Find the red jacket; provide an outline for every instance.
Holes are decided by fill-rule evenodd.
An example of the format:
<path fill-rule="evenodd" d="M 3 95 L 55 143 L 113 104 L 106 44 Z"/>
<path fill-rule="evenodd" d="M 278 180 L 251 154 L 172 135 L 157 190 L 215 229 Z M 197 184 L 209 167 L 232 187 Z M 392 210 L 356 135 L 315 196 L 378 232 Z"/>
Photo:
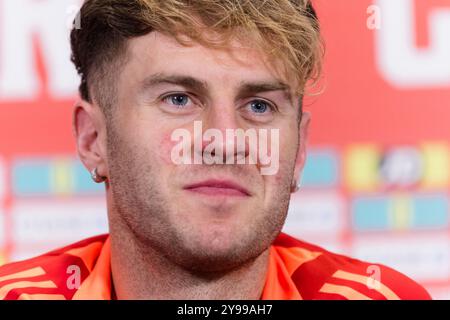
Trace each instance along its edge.
<path fill-rule="evenodd" d="M 369 263 L 332 253 L 313 245 L 303 242 L 285 234 L 281 233 L 270 248 L 269 266 L 261 299 L 393 299 L 431 299 L 424 288 L 406 276 L 392 269 L 382 265 Z M 108 235 L 93 237 L 31 259 L 0 266 L 0 299 L 111 299 L 111 291 L 110 244 Z M 374 277 L 371 272 L 375 268 L 378 278 Z"/>

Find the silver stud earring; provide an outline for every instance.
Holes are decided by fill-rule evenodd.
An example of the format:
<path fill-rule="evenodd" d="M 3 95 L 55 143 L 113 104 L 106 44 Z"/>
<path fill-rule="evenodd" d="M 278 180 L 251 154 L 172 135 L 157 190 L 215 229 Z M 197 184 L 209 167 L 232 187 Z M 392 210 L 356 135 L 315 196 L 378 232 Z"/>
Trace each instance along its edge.
<path fill-rule="evenodd" d="M 99 176 L 97 172 L 97 168 L 94 168 L 91 172 L 91 176 L 94 182 L 99 183 L 101 183 L 105 181 L 106 179 L 105 177 Z"/>
<path fill-rule="evenodd" d="M 291 189 L 291 193 L 293 193 L 297 192 L 300 188 L 301 184 L 299 179 L 299 181 L 294 180 L 293 182 L 292 180 Z"/>

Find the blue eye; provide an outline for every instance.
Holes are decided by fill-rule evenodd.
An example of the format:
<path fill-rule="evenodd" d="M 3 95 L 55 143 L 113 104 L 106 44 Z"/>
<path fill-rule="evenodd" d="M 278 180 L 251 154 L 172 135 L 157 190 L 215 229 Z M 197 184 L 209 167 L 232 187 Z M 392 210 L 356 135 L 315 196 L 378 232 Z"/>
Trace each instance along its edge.
<path fill-rule="evenodd" d="M 190 99 L 187 95 L 183 94 L 171 94 L 173 95 L 166 96 L 163 100 L 174 105 L 178 107 L 182 107 L 186 106 L 189 102 Z"/>
<path fill-rule="evenodd" d="M 250 107 L 252 112 L 262 114 L 267 112 L 268 110 L 271 111 L 271 108 L 269 104 L 264 101 L 260 100 L 255 100 L 250 103 Z"/>

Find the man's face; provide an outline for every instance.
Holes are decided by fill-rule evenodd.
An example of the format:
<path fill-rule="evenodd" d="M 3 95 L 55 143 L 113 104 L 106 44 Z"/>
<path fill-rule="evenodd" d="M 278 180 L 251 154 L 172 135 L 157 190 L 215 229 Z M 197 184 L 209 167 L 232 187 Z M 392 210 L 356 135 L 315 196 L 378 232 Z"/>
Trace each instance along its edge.
<path fill-rule="evenodd" d="M 298 98 L 289 96 L 291 92 L 276 88 L 282 83 L 288 84 L 266 61 L 263 53 L 232 43 L 233 48 L 228 52 L 211 49 L 199 45 L 183 46 L 170 37 L 155 32 L 129 41 L 128 59 L 118 79 L 118 102 L 113 111 L 113 116 L 107 123 L 107 144 L 110 205 L 115 213 L 146 246 L 150 246 L 181 266 L 192 270 L 215 271 L 235 267 L 256 257 L 266 250 L 281 230 L 287 212 L 294 170 L 303 164 L 297 159 L 299 141 Z M 279 148 L 270 151 L 271 143 L 267 145 L 269 152 L 279 152 L 279 170 L 273 175 L 261 175 L 261 164 L 175 164 L 171 150 L 181 141 L 172 139 L 173 131 L 184 128 L 191 133 L 194 154 L 194 121 L 201 121 L 203 131 L 213 128 L 220 130 L 225 138 L 226 129 L 279 129 Z M 230 151 L 229 141 L 220 141 L 225 151 Z M 240 153 L 232 151 L 231 155 Z"/>

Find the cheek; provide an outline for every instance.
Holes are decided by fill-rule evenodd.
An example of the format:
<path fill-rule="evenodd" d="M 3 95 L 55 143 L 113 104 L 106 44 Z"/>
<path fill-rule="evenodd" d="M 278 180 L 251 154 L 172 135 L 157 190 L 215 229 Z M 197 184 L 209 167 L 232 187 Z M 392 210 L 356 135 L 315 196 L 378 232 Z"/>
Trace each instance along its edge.
<path fill-rule="evenodd" d="M 275 177 L 275 183 L 278 185 L 282 183 L 284 183 L 285 179 L 286 179 L 284 173 L 283 175 L 281 170 L 279 175 L 278 173 Z"/>
<path fill-rule="evenodd" d="M 295 165 L 297 156 L 297 142 L 296 136 L 292 135 L 285 135 L 280 137 L 279 156 L 279 170 L 278 174 L 274 177 L 277 183 L 284 183 L 288 177 L 292 175 Z"/>
<path fill-rule="evenodd" d="M 289 166 L 295 163 L 297 154 L 297 147 L 299 142 L 298 139 L 298 128 L 291 128 L 290 130 L 286 130 L 282 133 L 280 133 L 280 163 L 282 162 L 284 166 Z"/>
<path fill-rule="evenodd" d="M 291 173 L 291 169 L 292 165 L 290 161 L 285 161 L 288 160 L 284 158 L 280 158 L 279 165 L 279 169 L 277 174 L 273 176 L 273 180 L 275 184 L 280 185 L 282 185 L 286 184 L 287 179 L 290 179 Z"/>
<path fill-rule="evenodd" d="M 169 133 L 164 133 L 163 135 L 159 136 L 158 137 L 159 140 L 157 146 L 156 145 L 157 150 L 156 155 L 157 153 L 158 157 L 164 164 L 169 165 L 173 165 L 173 162 L 171 158 L 171 154 L 172 150 L 178 142 L 176 141 L 172 141 L 171 136 L 171 132 Z"/>

